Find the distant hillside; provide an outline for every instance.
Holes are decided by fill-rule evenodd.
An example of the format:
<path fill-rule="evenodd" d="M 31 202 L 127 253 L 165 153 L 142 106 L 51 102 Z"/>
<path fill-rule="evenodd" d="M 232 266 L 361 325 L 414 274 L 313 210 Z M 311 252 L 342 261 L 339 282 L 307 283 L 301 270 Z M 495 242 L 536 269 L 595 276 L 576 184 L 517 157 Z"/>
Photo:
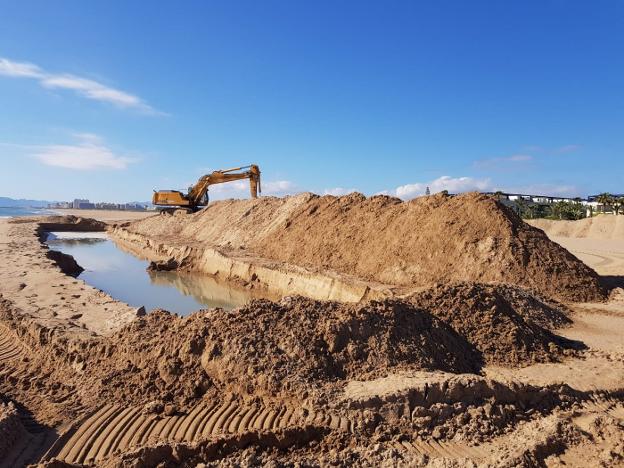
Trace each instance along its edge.
<path fill-rule="evenodd" d="M 54 202 L 42 200 L 15 199 L 4 197 L 0 197 L 0 207 L 36 207 L 38 208 L 47 207 L 48 204 Z"/>

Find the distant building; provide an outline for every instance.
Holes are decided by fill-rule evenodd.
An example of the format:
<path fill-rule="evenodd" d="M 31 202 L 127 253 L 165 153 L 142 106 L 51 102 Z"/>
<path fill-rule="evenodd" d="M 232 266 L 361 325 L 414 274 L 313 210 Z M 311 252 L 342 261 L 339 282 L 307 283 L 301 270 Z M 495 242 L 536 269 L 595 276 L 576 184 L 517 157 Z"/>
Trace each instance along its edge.
<path fill-rule="evenodd" d="M 83 204 L 88 204 L 90 203 L 88 199 L 74 199 L 72 208 L 73 207 L 75 209 L 81 209 L 80 205 Z"/>

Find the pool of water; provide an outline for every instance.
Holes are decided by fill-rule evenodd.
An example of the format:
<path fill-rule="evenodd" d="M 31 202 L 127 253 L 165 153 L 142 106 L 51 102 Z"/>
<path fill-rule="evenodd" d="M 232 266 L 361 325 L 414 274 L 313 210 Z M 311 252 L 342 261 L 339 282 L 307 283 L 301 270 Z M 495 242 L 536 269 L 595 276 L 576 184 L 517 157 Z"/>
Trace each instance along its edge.
<path fill-rule="evenodd" d="M 259 298 L 258 294 L 217 280 L 209 276 L 177 272 L 157 272 L 147 271 L 148 261 L 137 257 L 121 249 L 103 233 L 54 232 L 49 234 L 46 242 L 50 249 L 59 251 L 73 256 L 76 261 L 84 270 L 78 278 L 95 287 L 104 291 L 114 298 L 136 307 L 145 306 L 146 310 L 161 308 L 183 315 L 207 307 L 235 308 L 245 304 L 253 298 Z"/>

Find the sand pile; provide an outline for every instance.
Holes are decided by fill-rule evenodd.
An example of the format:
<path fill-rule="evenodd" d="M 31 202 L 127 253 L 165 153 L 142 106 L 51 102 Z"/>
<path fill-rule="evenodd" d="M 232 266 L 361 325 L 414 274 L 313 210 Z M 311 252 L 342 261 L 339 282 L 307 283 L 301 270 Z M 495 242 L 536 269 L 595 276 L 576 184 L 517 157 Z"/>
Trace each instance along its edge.
<path fill-rule="evenodd" d="M 265 392 L 297 385 L 357 378 L 362 379 L 372 378 L 400 368 L 448 370 L 454 372 L 474 372 L 480 367 L 480 357 L 465 340 L 436 318 L 405 303 L 397 301 L 372 302 L 362 305 L 354 305 L 316 301 L 298 297 L 284 299 L 278 303 L 260 300 L 234 311 L 211 311 L 206 313 L 206 319 L 211 321 L 208 347 L 202 357 L 202 364 L 208 375 L 228 388 L 248 386 L 242 389 L 252 393 L 254 385 Z"/>
<path fill-rule="evenodd" d="M 103 400 L 141 404 L 154 400 L 172 402 L 183 407 L 211 392 L 263 396 L 296 395 L 304 399 L 321 386 L 352 379 L 367 380 L 400 371 L 437 370 L 459 373 L 478 372 L 485 361 L 514 366 L 556 360 L 567 352 L 564 342 L 532 321 L 523 319 L 506 297 L 520 294 L 485 286 L 459 285 L 420 293 L 409 301 L 387 300 L 356 304 L 317 301 L 298 297 L 287 297 L 277 303 L 265 300 L 256 300 L 241 308 L 228 311 L 217 309 L 201 311 L 183 318 L 161 311 L 155 311 L 134 321 L 110 336 L 81 340 L 69 340 L 41 327 L 20 334 L 30 338 L 30 346 L 46 350 L 16 364 L 21 370 L 12 374 L 0 390 L 28 394 L 31 407 L 40 407 L 53 421 L 61 407 L 76 412 L 81 407 L 97 407 Z M 32 377 L 43 372 L 50 387 L 39 389 L 40 402 L 29 393 Z M 554 310 L 543 306 L 544 314 L 553 324 L 566 320 Z"/>
<path fill-rule="evenodd" d="M 406 202 L 387 196 L 365 197 L 357 193 L 341 197 L 315 195 L 307 193 L 291 197 L 279 198 L 265 197 L 254 200 L 231 200 L 214 203 L 204 210 L 192 216 L 157 216 L 126 225 L 128 231 L 164 241 L 195 245 L 199 242 L 225 250 L 242 249 L 261 257 L 314 269 L 329 270 L 391 285 L 413 287 L 453 281 L 501 282 L 522 285 L 548 296 L 578 301 L 604 299 L 597 274 L 559 245 L 549 240 L 543 232 L 524 223 L 511 211 L 490 197 L 478 194 L 468 194 L 452 197 L 440 195 L 419 198 Z"/>
<path fill-rule="evenodd" d="M 18 414 L 18 411 L 13 402 L 10 401 L 6 403 L 0 401 L 0 465 L 2 459 L 6 456 L 20 438 L 24 437 L 26 433 Z"/>
<path fill-rule="evenodd" d="M 556 237 L 577 238 L 588 238 L 605 240 L 614 239 L 624 240 L 624 216 L 606 215 L 602 215 L 594 217 L 571 221 L 567 220 L 554 220 L 542 219 L 528 220 L 527 222 L 532 225 L 543 230 L 550 236 Z"/>
<path fill-rule="evenodd" d="M 578 345 L 553 334 L 546 328 L 554 328 L 571 323 L 570 319 L 560 310 L 539 300 L 527 292 L 520 289 L 502 285 L 488 285 L 473 283 L 457 283 L 452 285 L 438 286 L 413 295 L 409 298 L 417 307 L 422 308 L 446 323 L 459 334 L 464 337 L 482 353 L 487 363 L 496 364 L 525 366 L 536 362 L 547 362 L 558 359 L 562 355 L 573 354 Z"/>
<path fill-rule="evenodd" d="M 90 218 L 79 217 L 72 215 L 52 215 L 54 216 L 36 217 L 21 217 L 9 220 L 10 224 L 20 224 L 31 223 L 34 221 L 40 221 L 38 224 L 38 232 L 51 231 L 72 231 L 95 232 L 105 231 L 108 227 L 107 223 Z"/>

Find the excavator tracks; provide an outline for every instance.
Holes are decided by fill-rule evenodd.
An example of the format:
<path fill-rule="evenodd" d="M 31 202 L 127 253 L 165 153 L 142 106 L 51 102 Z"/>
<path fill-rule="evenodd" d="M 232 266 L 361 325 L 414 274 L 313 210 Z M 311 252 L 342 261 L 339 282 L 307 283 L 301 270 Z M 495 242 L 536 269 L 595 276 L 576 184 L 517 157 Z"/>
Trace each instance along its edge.
<path fill-rule="evenodd" d="M 0 324 L 0 364 L 16 359 L 22 354 L 23 350 L 19 340 L 9 328 L 2 324 Z"/>
<path fill-rule="evenodd" d="M 90 416 L 70 435 L 62 438 L 62 443 L 55 444 L 44 459 L 55 458 L 70 463 L 94 464 L 117 452 L 124 452 L 136 448 L 161 442 L 194 442 L 214 435 L 242 433 L 252 431 L 271 430 L 307 424 L 326 426 L 337 430 L 352 431 L 353 427 L 346 418 L 323 413 L 310 413 L 302 409 L 285 406 L 271 408 L 252 405 L 244 405 L 234 401 L 223 403 L 200 403 L 187 414 L 160 417 L 152 414 L 143 414 L 140 407 L 125 407 L 117 405 L 105 405 Z"/>

